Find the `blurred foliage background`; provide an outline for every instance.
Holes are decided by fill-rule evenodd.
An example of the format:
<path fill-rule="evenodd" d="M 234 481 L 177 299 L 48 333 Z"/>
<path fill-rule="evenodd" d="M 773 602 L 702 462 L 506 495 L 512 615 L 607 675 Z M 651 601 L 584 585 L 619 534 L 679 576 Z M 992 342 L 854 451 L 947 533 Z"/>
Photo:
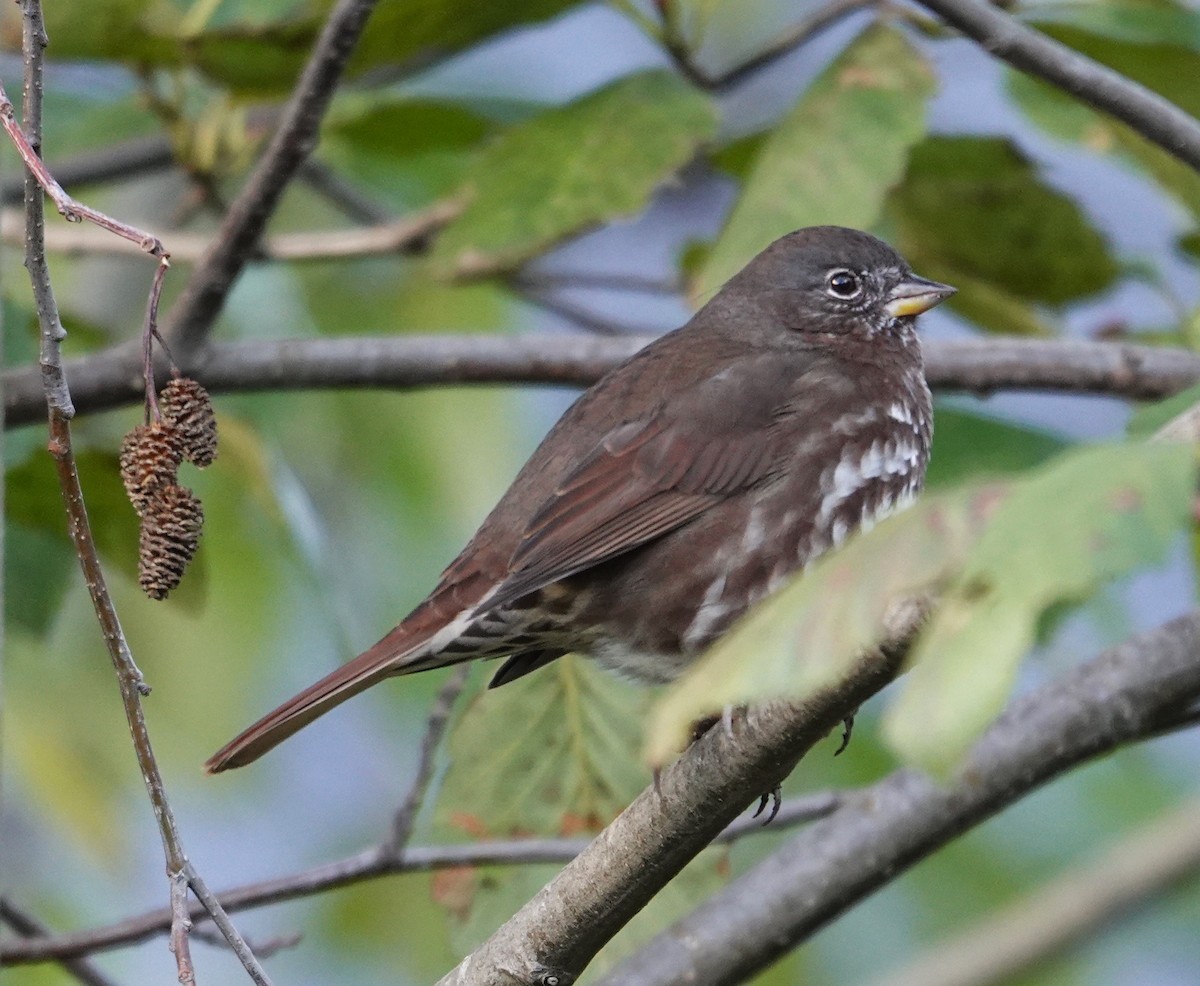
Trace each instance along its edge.
<path fill-rule="evenodd" d="M 252 265 L 237 283 L 214 332 L 220 340 L 439 332 L 580 332 L 579 308 L 612 331 L 670 329 L 773 236 L 823 221 L 870 228 L 894 243 L 920 273 L 956 284 L 961 293 L 922 324 L 935 339 L 990 333 L 1111 338 L 1200 347 L 1200 177 L 1118 124 L 998 64 L 909 5 L 863 5 L 760 70 L 721 80 L 820 8 L 799 0 L 625 2 L 381 0 L 324 125 L 315 159 L 383 217 L 413 214 L 449 197 L 464 208 L 421 252 Z M 215 468 L 183 478 L 202 497 L 208 518 L 197 567 L 165 605 L 147 602 L 135 585 L 136 518 L 120 493 L 114 455 L 138 408 L 88 416 L 76 423 L 84 486 L 132 648 L 151 685 L 149 724 L 191 857 L 213 888 L 294 871 L 380 841 L 411 777 L 437 673 L 374 689 L 246 771 L 203 779 L 197 765 L 241 726 L 380 636 L 422 597 L 572 395 L 564 390 L 448 387 L 411 392 L 309 392 L 220 396 L 221 455 Z M 6 447 L 2 889 L 59 931 L 104 923 L 166 902 L 161 855 L 106 657 L 68 541 L 42 427 L 10 431 Z M 157 139 L 173 163 L 69 191 L 165 239 L 211 233 L 275 119 L 331 4 L 316 0 L 45 0 L 50 38 L 45 153 L 52 163 Z M 756 981 L 764 985 L 869 981 L 1195 792 L 1196 736 L 1181 735 L 1116 754 L 1039 793 L 907 874 Z M 516 833 L 575 834 L 609 818 L 650 780 L 641 757 L 643 697 L 577 661 L 469 700 L 439 761 L 447 770 L 417 823 L 417 843 Z M 238 925 L 253 937 L 303 931 L 301 944 L 268 960 L 277 983 L 430 983 L 544 882 L 553 868 L 393 877 L 242 915 Z M 1123 400 L 1052 395 L 941 396 L 931 486 L 1036 467 L 1080 443 L 1122 437 L 1130 409 Z M 1200 6 L 1179 0 L 1019 3 L 1020 18 L 1159 91 L 1193 114 L 1200 112 Z M 1200 895 L 1196 881 L 1018 981 L 1023 984 L 1195 983 L 1200 976 Z M 1135 575 L 1096 586 L 1080 609 L 1045 632 L 1018 688 L 1193 605 L 1192 544 L 1179 525 L 1165 555 L 1142 552 Z M 152 268 L 141 258 L 61 250 L 50 259 L 73 356 L 136 336 Z M 772 830 L 700 861 L 601 956 L 597 969 L 786 837 Z M 788 780 L 789 793 L 869 783 L 895 768 L 872 703 L 844 756 L 820 748 Z M 36 327 L 18 248 L 2 255 L 6 366 L 36 359 Z M 323 233 L 365 221 L 305 179 L 291 185 L 270 231 Z M 96 959 L 120 983 L 173 979 L 173 961 L 161 939 Z M 11 4 L 1 20 L 5 87 L 19 91 L 19 20 Z M 196 944 L 201 982 L 242 981 L 226 952 Z M 51 965 L 3 969 L 4 982 L 30 986 L 71 981 Z M 164 307 L 183 284 L 189 263 L 177 256 Z"/>

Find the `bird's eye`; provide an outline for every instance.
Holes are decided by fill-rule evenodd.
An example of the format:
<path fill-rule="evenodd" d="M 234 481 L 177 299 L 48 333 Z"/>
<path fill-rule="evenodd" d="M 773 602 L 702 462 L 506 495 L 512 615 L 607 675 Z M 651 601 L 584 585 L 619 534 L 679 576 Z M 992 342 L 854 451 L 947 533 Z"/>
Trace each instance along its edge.
<path fill-rule="evenodd" d="M 827 292 L 838 299 L 846 300 L 854 298 L 862 292 L 862 279 L 856 274 L 846 269 L 840 269 L 832 272 L 827 279 Z"/>

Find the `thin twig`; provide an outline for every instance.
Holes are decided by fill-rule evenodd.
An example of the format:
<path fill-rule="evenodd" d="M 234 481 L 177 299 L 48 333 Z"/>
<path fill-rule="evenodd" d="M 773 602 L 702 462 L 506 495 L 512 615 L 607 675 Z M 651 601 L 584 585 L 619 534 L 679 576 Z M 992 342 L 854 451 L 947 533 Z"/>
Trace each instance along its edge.
<path fill-rule="evenodd" d="M 330 14 L 284 111 L 279 125 L 240 193 L 230 206 L 211 250 L 194 270 L 172 310 L 166 334 L 173 344 L 178 357 L 185 360 L 204 340 L 233 285 L 260 240 L 268 222 L 289 183 L 315 146 L 319 126 L 351 53 L 377 0 L 339 0 Z"/>
<path fill-rule="evenodd" d="M 710 74 L 696 65 L 683 39 L 676 32 L 666 31 L 662 43 L 682 74 L 696 85 L 708 91 L 721 92 L 735 87 L 753 75 L 795 51 L 834 25 L 850 15 L 877 5 L 877 0 L 833 0 L 813 12 L 761 51 L 737 66 L 715 75 Z"/>
<path fill-rule="evenodd" d="M 65 336 L 47 268 L 43 243 L 44 219 L 42 189 L 46 187 L 36 166 L 27 167 L 25 203 L 27 216 L 26 261 L 41 329 L 41 361 L 49 419 L 50 447 L 63 494 L 71 539 L 116 673 L 136 755 L 158 825 L 171 887 L 172 912 L 171 938 L 181 984 L 194 981 L 187 945 L 188 922 L 184 887 L 180 888 L 179 875 L 188 865 L 146 726 L 140 697 L 149 692 L 125 639 L 97 554 L 73 452 L 70 422 L 74 411 L 62 363 L 61 342 Z M 22 142 L 38 160 L 41 142 L 43 52 L 47 41 L 39 0 L 21 0 L 23 19 L 24 93 Z M 246 969 L 259 986 L 269 986 L 269 981 L 252 956 L 247 956 Z M 166 259 L 159 243 L 155 256 Z"/>
<path fill-rule="evenodd" d="M 51 934 L 50 930 L 38 920 L 13 903 L 10 899 L 0 897 L 0 920 L 18 934 L 26 938 L 48 938 Z M 113 986 L 113 982 L 101 972 L 87 959 L 82 956 L 70 959 L 65 959 L 60 963 L 63 969 L 85 986 Z"/>
<path fill-rule="evenodd" d="M 520 287 L 536 290 L 589 289 L 660 295 L 675 297 L 680 296 L 683 289 L 683 283 L 677 278 L 662 278 L 615 272 L 611 273 L 582 270 L 563 270 L 537 271 L 523 270 L 511 277 L 510 282 Z"/>
<path fill-rule="evenodd" d="M 292 932 L 263 939 L 247 939 L 255 954 L 262 959 L 268 958 L 279 952 L 294 948 L 303 941 L 304 935 L 300 932 Z M 205 928 L 195 928 L 191 935 L 193 940 L 202 942 L 217 948 L 228 949 L 228 942 L 221 933 Z"/>
<path fill-rule="evenodd" d="M 314 158 L 309 158 L 300 167 L 298 176 L 304 183 L 336 206 L 349 218 L 358 223 L 370 225 L 385 225 L 393 219 L 392 211 L 374 200 L 336 172 L 333 168 Z"/>
<path fill-rule="evenodd" d="M 452 709 L 465 687 L 469 676 L 469 665 L 463 664 L 448 679 L 439 691 L 429 715 L 419 754 L 417 771 L 404 800 L 394 815 L 391 836 L 385 846 L 395 855 L 402 854 L 411 837 L 414 824 L 433 776 L 434 760 L 442 737 L 448 724 Z"/>
<path fill-rule="evenodd" d="M 511 281 L 510 285 L 523 301 L 548 313 L 565 320 L 574 326 L 592 334 L 603 336 L 644 335 L 656 335 L 645 326 L 638 327 L 619 322 L 596 314 L 589 308 L 569 302 L 540 290 L 529 289 L 521 281 Z"/>
<path fill-rule="evenodd" d="M 247 255 L 247 262 L 280 261 L 300 262 L 333 260 L 382 255 L 408 255 L 421 252 L 432 235 L 461 211 L 461 204 L 454 200 L 443 200 L 413 214 L 374 225 L 355 229 L 286 233 L 266 237 Z M 128 256 L 140 252 L 137 246 L 98 233 L 86 227 L 55 227 L 48 231 L 46 246 L 49 251 L 74 255 L 105 255 Z M 199 262 L 214 248 L 218 238 L 207 234 L 178 232 L 171 235 L 171 257 L 174 262 Z M 13 209 L 0 213 L 0 235 L 7 244 L 23 241 L 17 214 Z"/>
<path fill-rule="evenodd" d="M 1193 800 L 1124 837 L 1097 859 L 1063 874 L 901 967 L 882 976 L 874 986 L 988 986 L 1011 981 L 1038 963 L 1066 949 L 1200 873 L 1200 800 Z"/>
<path fill-rule="evenodd" d="M 508 384 L 589 385 L 649 342 L 651 337 L 529 333 L 517 335 L 409 335 L 244 341 L 212 344 L 180 361 L 181 369 L 215 393 L 340 388 L 409 388 L 469 384 Z M 934 389 L 985 394 L 1003 390 L 1069 392 L 1141 399 L 1165 397 L 1200 380 L 1200 354 L 1186 350 L 1084 340 L 1042 340 L 993 337 L 979 340 L 933 341 L 925 344 L 926 375 Z M 141 401 L 140 352 L 122 346 L 66 363 L 75 382 L 73 394 L 81 411 L 94 412 Z M 39 377 L 33 367 L 3 371 L 6 427 L 37 422 L 44 406 Z"/>
<path fill-rule="evenodd" d="M 996 5 L 980 0 L 917 0 L 924 6 L 977 42 L 991 55 L 1062 89 L 1081 101 L 1126 123 L 1144 137 L 1195 169 L 1200 170 L 1200 122 L 1163 97 L 1117 72 L 1098 63 L 1022 23 Z"/>
<path fill-rule="evenodd" d="M 235 911 L 270 905 L 396 874 L 433 871 L 471 866 L 498 866 L 569 862 L 587 846 L 588 839 L 553 838 L 549 839 L 519 839 L 445 846 L 408 847 L 400 854 L 391 853 L 385 843 L 346 858 L 287 875 L 227 889 L 217 895 L 228 911 Z M 136 944 L 170 929 L 170 910 L 160 908 L 107 926 L 36 941 L 6 942 L 0 949 L 0 966 L 52 961 Z M 819 793 L 785 801 L 769 829 L 764 829 L 759 820 L 744 818 L 734 821 L 717 839 L 729 844 L 747 836 L 775 832 L 825 816 L 837 808 L 842 794 Z M 193 902 L 190 913 L 194 921 L 204 917 L 203 909 Z"/>
<path fill-rule="evenodd" d="M 28 138 L 16 119 L 14 106 L 0 84 L 0 124 L 16 147 L 28 173 L 54 202 L 59 213 L 69 222 L 76 223 L 86 220 L 103 229 L 137 245 L 138 250 L 159 259 L 165 258 L 167 254 L 161 241 L 154 235 L 83 204 L 69 196 L 39 158 L 33 139 Z"/>

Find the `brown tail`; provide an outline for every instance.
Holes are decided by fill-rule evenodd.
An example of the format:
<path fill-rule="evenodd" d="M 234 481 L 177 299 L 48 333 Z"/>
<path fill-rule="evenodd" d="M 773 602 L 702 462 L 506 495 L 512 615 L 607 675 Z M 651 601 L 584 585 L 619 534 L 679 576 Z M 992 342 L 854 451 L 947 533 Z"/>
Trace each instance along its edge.
<path fill-rule="evenodd" d="M 315 719 L 386 677 L 429 669 L 453 662 L 434 655 L 420 655 L 420 649 L 428 643 L 428 634 L 415 635 L 406 620 L 372 647 L 290 699 L 246 729 L 211 757 L 204 765 L 205 772 L 213 774 L 252 762 Z"/>

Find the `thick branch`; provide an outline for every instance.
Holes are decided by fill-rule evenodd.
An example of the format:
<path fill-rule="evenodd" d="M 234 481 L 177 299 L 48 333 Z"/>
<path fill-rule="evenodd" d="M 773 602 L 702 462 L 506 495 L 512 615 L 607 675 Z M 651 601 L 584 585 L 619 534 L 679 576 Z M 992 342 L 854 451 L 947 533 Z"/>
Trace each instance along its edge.
<path fill-rule="evenodd" d="M 1024 25 L 996 5 L 980 0 L 918 0 L 921 4 L 976 41 L 989 53 L 1028 73 L 1059 87 L 1081 101 L 1126 123 L 1143 136 L 1194 168 L 1200 171 L 1200 122 L 1166 99 L 1115 71 L 1097 63 L 1039 32 Z"/>
<path fill-rule="evenodd" d="M 813 825 L 663 933 L 597 985 L 733 984 L 749 978 L 901 872 L 1050 779 L 1119 745 L 1154 734 L 1163 720 L 1200 697 L 1200 614 L 1199 610 L 1121 644 L 1012 703 L 976 745 L 952 782 L 942 785 L 912 770 L 901 770 L 880 783 L 847 798 L 838 811 Z"/>
<path fill-rule="evenodd" d="M 919 624 L 924 608 L 913 606 L 892 647 L 863 656 L 838 682 L 797 704 L 777 702 L 750 710 L 734 730 L 709 729 L 582 852 L 508 921 L 439 982 L 439 986 L 523 986 L 530 983 L 572 983 L 594 955 L 736 816 L 763 793 L 774 789 L 808 750 L 842 722 L 843 718 L 891 680 L 898 671 L 904 645 Z"/>
<path fill-rule="evenodd" d="M 180 361 L 182 370 L 218 392 L 376 387 L 405 388 L 468 383 L 512 383 L 586 386 L 651 340 L 646 336 L 610 337 L 540 334 L 510 335 L 465 335 L 356 337 L 215 343 Z M 1114 343 L 991 338 L 986 340 L 926 343 L 927 376 L 935 389 L 981 393 L 1005 389 L 1077 392 L 1135 398 L 1157 398 L 1180 391 L 1200 379 L 1200 355 L 1189 351 Z M 74 381 L 73 396 L 81 411 L 95 412 L 142 400 L 140 355 L 135 348 L 120 347 L 66 363 Z M 5 426 L 23 425 L 39 420 L 43 406 L 39 376 L 30 368 L 4 372 Z"/>
<path fill-rule="evenodd" d="M 285 189 L 315 145 L 319 125 L 351 53 L 377 0 L 339 0 L 323 29 L 312 54 L 285 109 L 278 129 L 225 217 L 213 248 L 193 273 L 172 310 L 167 328 L 177 358 L 186 358 L 188 352 L 199 345 L 214 322 L 225 299 L 256 246 Z"/>

